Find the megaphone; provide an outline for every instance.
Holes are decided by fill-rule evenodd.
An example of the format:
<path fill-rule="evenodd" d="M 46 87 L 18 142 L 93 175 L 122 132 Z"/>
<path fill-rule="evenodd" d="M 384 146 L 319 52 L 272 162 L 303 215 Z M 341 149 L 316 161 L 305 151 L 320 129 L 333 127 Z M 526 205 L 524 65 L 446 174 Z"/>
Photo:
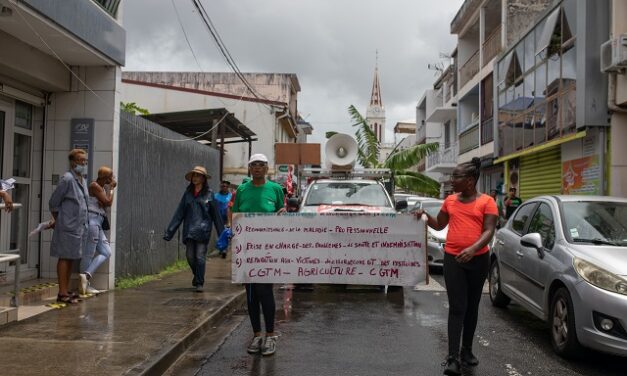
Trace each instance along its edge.
<path fill-rule="evenodd" d="M 325 146 L 326 164 L 332 169 L 336 168 L 345 169 L 347 168 L 352 169 L 357 157 L 358 149 L 358 144 L 354 138 L 347 134 L 338 133 L 334 135 L 327 141 Z"/>

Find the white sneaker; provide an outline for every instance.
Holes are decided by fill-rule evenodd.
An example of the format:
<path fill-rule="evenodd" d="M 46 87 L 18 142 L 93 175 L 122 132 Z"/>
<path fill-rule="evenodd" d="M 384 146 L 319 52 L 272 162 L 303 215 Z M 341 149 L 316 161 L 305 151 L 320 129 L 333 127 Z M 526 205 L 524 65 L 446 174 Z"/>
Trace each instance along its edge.
<path fill-rule="evenodd" d="M 262 345 L 263 341 L 263 337 L 261 336 L 255 336 L 249 345 L 247 349 L 247 352 L 251 354 L 259 353 L 261 350 Z"/>
<path fill-rule="evenodd" d="M 263 344 L 261 354 L 264 356 L 268 356 L 274 354 L 276 350 L 276 344 L 278 336 L 267 336 Z"/>
<path fill-rule="evenodd" d="M 100 291 L 90 286 L 88 286 L 86 290 L 86 294 L 99 294 L 100 292 Z"/>
<path fill-rule="evenodd" d="M 80 273 L 79 276 L 79 292 L 80 294 L 85 295 L 87 292 L 88 286 L 88 282 L 87 275 L 84 273 Z"/>

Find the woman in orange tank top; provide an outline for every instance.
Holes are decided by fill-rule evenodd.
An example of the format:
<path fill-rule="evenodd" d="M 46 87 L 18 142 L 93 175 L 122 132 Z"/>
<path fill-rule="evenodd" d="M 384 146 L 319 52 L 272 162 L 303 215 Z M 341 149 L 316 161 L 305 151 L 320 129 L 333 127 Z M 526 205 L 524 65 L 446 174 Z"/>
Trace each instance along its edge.
<path fill-rule="evenodd" d="M 458 165 L 452 175 L 452 185 L 456 194 L 448 196 L 436 218 L 427 215 L 427 224 L 438 231 L 449 225 L 445 247 L 444 274 L 449 304 L 448 325 L 448 355 L 446 359 L 444 375 L 461 375 L 460 359 L 465 366 L 476 366 L 479 362 L 472 352 L 473 340 L 478 318 L 478 309 L 483 287 L 489 270 L 489 254 L 487 245 L 493 236 L 498 216 L 498 210 L 494 201 L 490 196 L 477 192 L 476 186 L 480 172 L 480 158 L 475 158 L 470 162 Z M 416 213 L 419 219 L 424 212 L 420 211 Z"/>

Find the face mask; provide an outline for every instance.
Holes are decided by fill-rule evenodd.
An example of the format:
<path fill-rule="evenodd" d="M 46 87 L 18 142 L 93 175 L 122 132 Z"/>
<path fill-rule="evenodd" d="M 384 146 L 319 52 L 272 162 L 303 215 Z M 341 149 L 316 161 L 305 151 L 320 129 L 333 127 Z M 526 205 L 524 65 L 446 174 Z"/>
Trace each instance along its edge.
<path fill-rule="evenodd" d="M 86 175 L 88 172 L 88 166 L 86 165 L 78 165 L 74 167 L 74 172 L 75 172 L 80 175 Z"/>

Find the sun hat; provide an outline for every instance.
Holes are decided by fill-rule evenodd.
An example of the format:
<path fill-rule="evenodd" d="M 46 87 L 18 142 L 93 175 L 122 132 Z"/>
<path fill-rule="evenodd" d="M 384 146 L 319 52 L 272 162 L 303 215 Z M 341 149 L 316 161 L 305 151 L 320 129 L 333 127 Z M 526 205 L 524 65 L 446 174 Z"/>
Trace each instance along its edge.
<path fill-rule="evenodd" d="M 268 161 L 267 157 L 263 154 L 253 154 L 250 158 L 248 164 L 250 164 L 254 162 L 261 162 L 268 163 Z"/>
<path fill-rule="evenodd" d="M 211 177 L 207 172 L 207 171 L 204 167 L 200 166 L 195 166 L 192 170 L 187 173 L 186 172 L 185 178 L 186 180 L 191 181 L 191 178 L 193 173 L 197 173 L 205 176 L 207 179 Z"/>

